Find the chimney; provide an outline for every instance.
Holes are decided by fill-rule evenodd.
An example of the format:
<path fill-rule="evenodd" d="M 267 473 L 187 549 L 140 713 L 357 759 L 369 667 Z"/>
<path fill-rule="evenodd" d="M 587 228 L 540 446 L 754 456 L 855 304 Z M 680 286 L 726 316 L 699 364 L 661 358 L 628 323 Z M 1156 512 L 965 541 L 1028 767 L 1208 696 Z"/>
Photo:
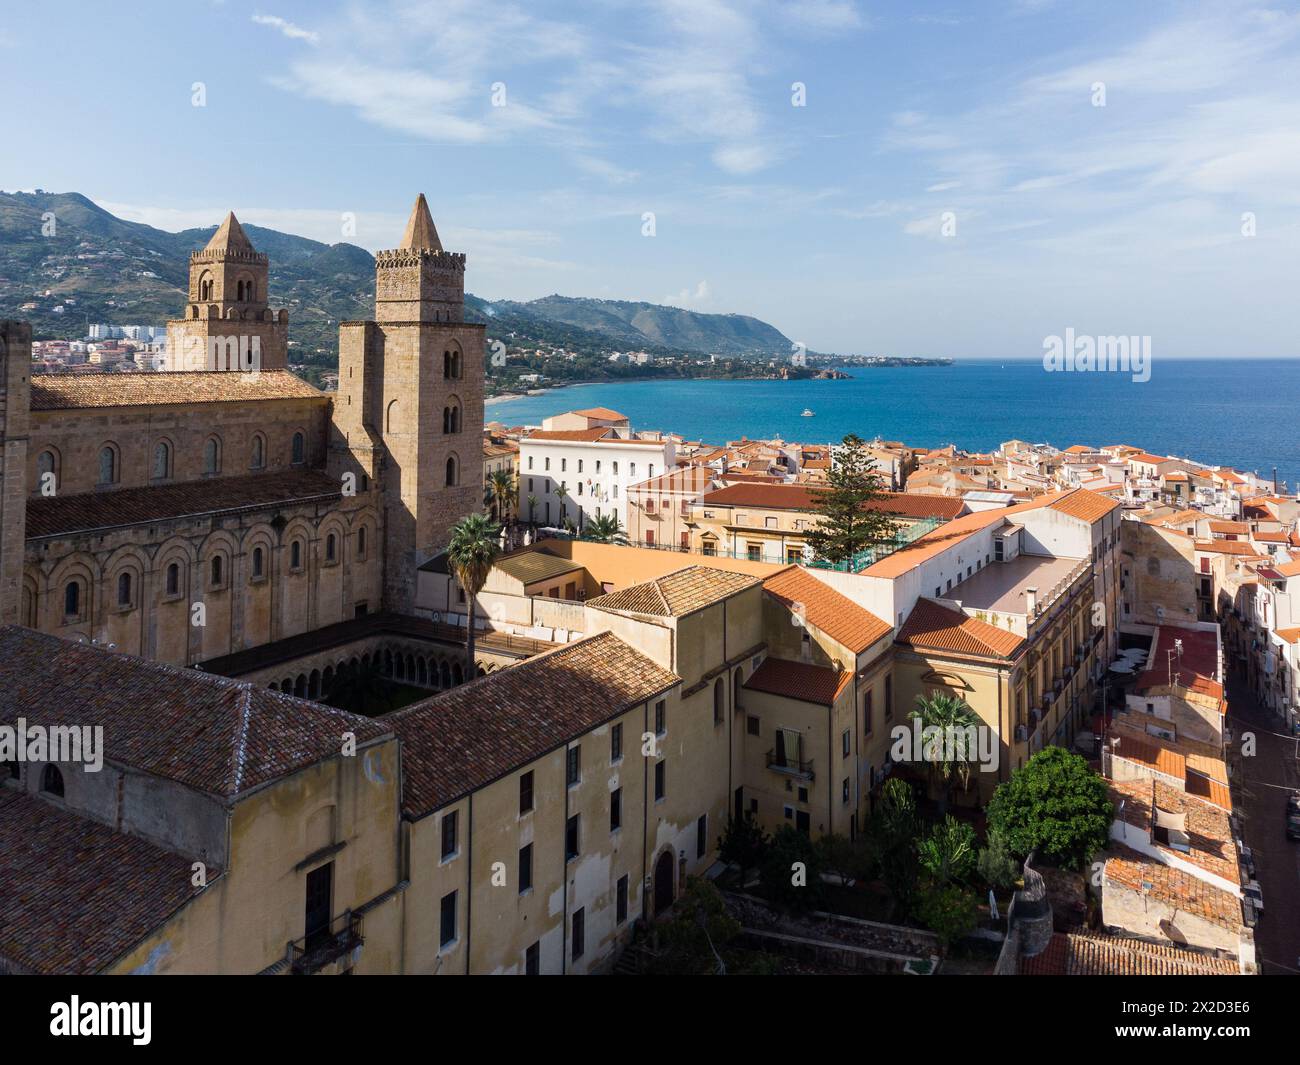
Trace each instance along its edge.
<path fill-rule="evenodd" d="M 1038 603 L 1037 596 L 1038 591 L 1036 587 L 1030 587 L 1025 589 L 1026 603 L 1026 612 L 1028 616 L 1032 618 L 1036 612 Z"/>

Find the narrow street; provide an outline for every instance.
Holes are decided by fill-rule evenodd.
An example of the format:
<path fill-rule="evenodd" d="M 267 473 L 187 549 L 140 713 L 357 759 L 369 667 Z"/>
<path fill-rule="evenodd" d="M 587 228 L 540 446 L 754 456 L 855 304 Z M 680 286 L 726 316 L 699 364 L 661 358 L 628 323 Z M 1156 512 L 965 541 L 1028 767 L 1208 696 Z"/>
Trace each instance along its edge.
<path fill-rule="evenodd" d="M 1239 750 L 1245 732 L 1253 732 L 1256 738 L 1256 755 L 1249 758 L 1239 758 L 1238 794 L 1234 796 L 1246 843 L 1252 850 L 1266 910 L 1255 929 L 1257 953 L 1264 975 L 1297 975 L 1300 969 L 1300 841 L 1289 841 L 1285 834 L 1285 809 L 1288 790 L 1300 788 L 1300 765 L 1297 761 L 1297 740 L 1279 735 L 1281 727 L 1276 719 L 1265 713 L 1246 686 L 1236 681 L 1229 683 L 1230 720 L 1234 736 L 1233 750 Z"/>

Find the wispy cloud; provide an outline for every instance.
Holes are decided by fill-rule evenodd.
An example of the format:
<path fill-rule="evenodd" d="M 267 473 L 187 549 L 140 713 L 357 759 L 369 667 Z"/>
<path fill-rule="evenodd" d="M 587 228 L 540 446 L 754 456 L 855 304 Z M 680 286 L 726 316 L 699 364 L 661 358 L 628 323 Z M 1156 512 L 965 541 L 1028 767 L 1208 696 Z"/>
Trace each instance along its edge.
<path fill-rule="evenodd" d="M 253 23 L 276 29 L 287 38 L 294 40 L 301 40 L 314 44 L 319 43 L 319 36 L 316 32 L 304 29 L 296 24 L 278 16 L 255 14 L 250 17 Z"/>

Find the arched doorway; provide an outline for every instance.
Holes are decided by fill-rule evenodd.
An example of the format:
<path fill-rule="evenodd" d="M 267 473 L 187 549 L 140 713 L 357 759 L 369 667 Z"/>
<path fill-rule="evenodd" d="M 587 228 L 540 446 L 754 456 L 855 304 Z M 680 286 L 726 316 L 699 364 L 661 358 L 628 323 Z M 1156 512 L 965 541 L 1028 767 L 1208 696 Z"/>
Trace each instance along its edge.
<path fill-rule="evenodd" d="M 658 917 L 664 914 L 672 906 L 675 894 L 674 887 L 674 867 L 673 854 L 671 850 L 666 850 L 656 862 L 654 872 L 654 916 Z"/>

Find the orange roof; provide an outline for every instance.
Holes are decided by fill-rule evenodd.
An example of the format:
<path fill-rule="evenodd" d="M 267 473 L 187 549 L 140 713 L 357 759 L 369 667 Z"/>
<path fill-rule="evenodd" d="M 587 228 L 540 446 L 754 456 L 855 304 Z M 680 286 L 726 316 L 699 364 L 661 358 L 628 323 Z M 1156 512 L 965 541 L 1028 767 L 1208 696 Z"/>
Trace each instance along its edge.
<path fill-rule="evenodd" d="M 1276 564 L 1273 568 L 1284 577 L 1300 576 L 1300 557 L 1284 563 Z"/>
<path fill-rule="evenodd" d="M 1121 505 L 1115 500 L 1083 488 L 1080 488 L 1048 504 L 1051 509 L 1088 522 L 1095 522 Z"/>
<path fill-rule="evenodd" d="M 1295 644 L 1300 641 L 1300 627 L 1293 627 L 1289 628 L 1274 630 L 1277 636 L 1289 644 Z"/>
<path fill-rule="evenodd" d="M 1066 454 L 1078 454 L 1091 453 L 1094 449 L 1084 445 L 1073 445 L 1064 450 Z"/>
<path fill-rule="evenodd" d="M 1140 453 L 1127 456 L 1127 461 L 1149 464 L 1158 464 L 1170 461 L 1170 458 L 1153 455 L 1148 453 Z"/>
<path fill-rule="evenodd" d="M 1209 528 L 1212 533 L 1235 534 L 1247 534 L 1251 531 L 1248 525 L 1242 522 L 1219 520 L 1211 520 L 1209 523 Z"/>
<path fill-rule="evenodd" d="M 1118 737 L 1118 743 L 1113 746 L 1113 756 L 1143 764 L 1181 782 L 1186 779 L 1186 760 L 1184 756 L 1156 743 L 1148 743 L 1129 735 Z"/>
<path fill-rule="evenodd" d="M 1261 557 L 1256 549 L 1245 541 L 1214 540 L 1208 541 L 1197 540 L 1194 544 L 1196 550 L 1208 553 L 1216 553 L 1255 557 Z"/>
<path fill-rule="evenodd" d="M 944 606 L 930 599 L 920 598 L 897 636 L 897 642 L 922 650 L 933 650 L 980 657 L 1012 658 L 1024 642 L 1023 637 Z"/>
<path fill-rule="evenodd" d="M 702 499 L 703 504 L 811 511 L 815 508 L 816 501 L 827 489 L 810 487 L 802 484 L 775 484 L 748 482 L 730 485 L 707 494 Z M 903 517 L 952 519 L 965 509 L 965 502 L 958 498 L 886 492 L 868 504 L 865 509 Z M 735 475 L 723 474 L 720 479 L 730 479 Z"/>
<path fill-rule="evenodd" d="M 768 657 L 743 685 L 748 690 L 759 691 L 792 699 L 832 706 L 840 693 L 853 680 L 854 670 L 836 670 L 826 667 Z"/>
<path fill-rule="evenodd" d="M 763 588 L 771 596 L 797 612 L 811 624 L 856 654 L 863 651 L 893 631 L 890 625 L 798 566 L 792 566 L 766 579 Z"/>
<path fill-rule="evenodd" d="M 608 408 L 597 407 L 586 409 L 578 410 L 571 412 L 576 415 L 591 418 L 605 420 L 617 420 L 626 421 L 627 417 L 623 414 Z"/>
<path fill-rule="evenodd" d="M 1271 543 L 1288 543 L 1288 534 L 1280 530 L 1273 531 L 1263 530 L 1256 530 L 1250 534 L 1253 539 L 1260 542 Z"/>

